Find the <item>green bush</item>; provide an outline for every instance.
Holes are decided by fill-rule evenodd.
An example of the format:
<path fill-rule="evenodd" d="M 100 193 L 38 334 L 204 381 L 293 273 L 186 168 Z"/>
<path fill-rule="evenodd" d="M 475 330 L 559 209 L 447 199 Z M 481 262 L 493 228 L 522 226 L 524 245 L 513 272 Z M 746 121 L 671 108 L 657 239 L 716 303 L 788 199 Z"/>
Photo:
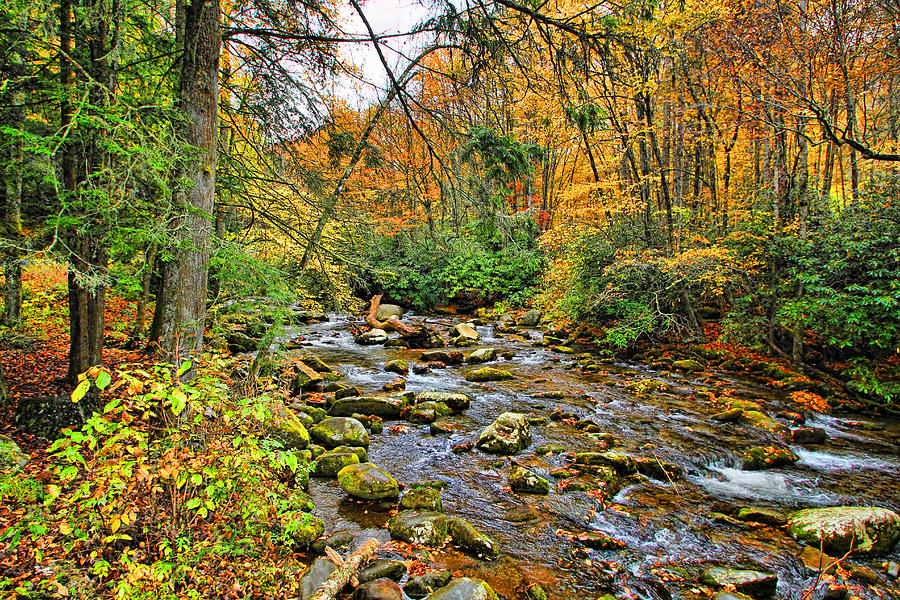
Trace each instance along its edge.
<path fill-rule="evenodd" d="M 98 388 L 119 392 L 79 430 L 69 432 L 50 447 L 50 464 L 56 465 L 53 482 L 46 487 L 46 499 L 41 509 L 3 532 L 3 542 L 41 561 L 40 548 L 59 544 L 68 555 L 82 557 L 82 569 L 101 580 L 106 591 L 127 598 L 201 597 L 217 577 L 234 581 L 251 595 L 281 594 L 285 584 L 268 580 L 293 552 L 320 535 L 325 526 L 310 514 L 309 497 L 293 487 L 292 473 L 308 465 L 267 437 L 265 424 L 272 421 L 266 398 L 236 400 L 230 397 L 217 375 L 226 369 L 220 360 L 198 366 L 194 379 L 187 383 L 180 380 L 191 364 L 175 367 L 159 366 L 150 371 L 139 369 L 119 372 L 112 386 L 109 373 L 93 368 L 73 394 L 73 398 Z M 31 492 L 11 489 L 4 482 L 2 494 L 20 496 Z M 247 560 L 254 561 L 254 570 L 238 567 Z"/>

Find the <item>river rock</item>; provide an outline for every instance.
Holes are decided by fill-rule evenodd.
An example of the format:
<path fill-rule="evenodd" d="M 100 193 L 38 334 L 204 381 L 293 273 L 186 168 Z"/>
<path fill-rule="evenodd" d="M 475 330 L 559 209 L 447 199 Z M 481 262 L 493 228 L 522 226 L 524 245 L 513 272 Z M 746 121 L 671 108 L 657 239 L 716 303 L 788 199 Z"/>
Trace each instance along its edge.
<path fill-rule="evenodd" d="M 398 305 L 392 304 L 380 304 L 376 314 L 376 321 L 385 321 L 393 317 L 398 319 L 402 319 L 404 315 L 404 309 Z"/>
<path fill-rule="evenodd" d="M 464 340 L 474 342 L 478 340 L 480 336 L 474 327 L 466 323 L 459 323 L 451 328 L 450 333 L 451 337 L 460 338 Z"/>
<path fill-rule="evenodd" d="M 751 570 L 728 569 L 715 567 L 705 570 L 700 578 L 702 582 L 719 588 L 728 587 L 757 599 L 771 598 L 775 593 L 778 579 L 775 575 Z"/>
<path fill-rule="evenodd" d="M 801 458 L 788 448 L 769 446 L 765 447 L 754 447 L 748 450 L 742 457 L 742 468 L 745 470 L 761 470 L 786 466 L 791 466 Z"/>
<path fill-rule="evenodd" d="M 291 394 L 295 396 L 301 395 L 303 391 L 313 388 L 322 382 L 323 378 L 321 374 L 309 366 L 302 362 L 296 362 L 293 367 L 294 374 L 290 381 L 290 386 Z"/>
<path fill-rule="evenodd" d="M 792 431 L 791 433 L 793 442 L 799 444 L 810 444 L 814 445 L 826 443 L 828 437 L 825 431 L 821 429 L 809 427 L 802 427 Z"/>
<path fill-rule="evenodd" d="M 393 372 L 398 374 L 404 376 L 408 375 L 409 371 L 409 367 L 407 362 L 401 359 L 398 359 L 389 361 L 385 364 L 384 370 L 388 372 Z"/>
<path fill-rule="evenodd" d="M 251 352 L 257 349 L 259 341 L 242 332 L 234 331 L 228 334 L 227 339 L 227 346 L 230 353 L 237 354 Z"/>
<path fill-rule="evenodd" d="M 410 577 L 403 589 L 404 593 L 411 598 L 418 600 L 427 596 L 437 589 L 444 587 L 450 582 L 453 574 L 449 571 L 442 571 L 431 571 L 424 574 Z"/>
<path fill-rule="evenodd" d="M 463 363 L 463 356 L 461 352 L 451 352 L 440 350 L 424 351 L 420 358 L 421 361 L 427 363 L 438 362 L 447 365 L 455 365 Z"/>
<path fill-rule="evenodd" d="M 361 334 L 355 338 L 356 343 L 362 345 L 378 345 L 383 344 L 389 339 L 386 330 L 376 328 Z"/>
<path fill-rule="evenodd" d="M 311 429 L 310 434 L 313 439 L 327 448 L 334 448 L 338 446 L 356 446 L 369 447 L 369 436 L 363 424 L 359 420 L 349 417 L 339 416 L 324 419 Z"/>
<path fill-rule="evenodd" d="M 489 362 L 495 360 L 496 356 L 496 350 L 493 348 L 483 348 L 471 352 L 465 359 L 467 363 L 474 364 L 479 364 Z"/>
<path fill-rule="evenodd" d="M 387 526 L 392 538 L 418 545 L 437 547 L 443 544 L 447 535 L 447 517 L 441 513 L 430 511 L 420 511 L 404 510 L 395 515 L 388 521 Z"/>
<path fill-rule="evenodd" d="M 409 402 L 407 396 L 401 395 L 370 397 L 349 397 L 336 400 L 329 410 L 329 414 L 336 416 L 349 416 L 355 413 L 377 416 L 388 419 L 398 419 Z"/>
<path fill-rule="evenodd" d="M 586 452 L 582 453 L 576 453 L 575 458 L 576 465 L 597 465 L 606 466 L 611 468 L 621 475 L 630 475 L 637 472 L 637 465 L 634 459 L 626 455 L 614 452 Z"/>
<path fill-rule="evenodd" d="M 400 499 L 399 506 L 401 510 L 417 510 L 437 512 L 443 512 L 441 496 L 440 491 L 436 489 L 427 487 L 409 489 Z"/>
<path fill-rule="evenodd" d="M 402 391 L 406 389 L 406 380 L 402 377 L 398 377 L 392 381 L 387 383 L 382 386 L 382 390 L 386 392 L 397 392 Z"/>
<path fill-rule="evenodd" d="M 281 443 L 284 448 L 288 450 L 301 450 L 308 447 L 310 440 L 310 434 L 299 417 L 288 409 L 279 407 L 275 416 L 275 424 L 270 436 Z"/>
<path fill-rule="evenodd" d="M 514 375 L 510 371 L 498 369 L 490 367 L 485 367 L 465 372 L 463 375 L 466 380 L 472 382 L 489 382 L 514 379 Z"/>
<path fill-rule="evenodd" d="M 662 461 L 654 457 L 633 458 L 638 472 L 648 477 L 662 481 L 668 481 L 680 478 L 684 473 L 684 469 L 678 465 L 670 462 Z"/>
<path fill-rule="evenodd" d="M 479 531 L 465 520 L 459 517 L 454 517 L 448 520 L 448 530 L 454 544 L 466 552 L 473 555 L 478 558 L 484 558 L 490 560 L 499 555 L 499 546 L 495 541 L 486 535 Z"/>
<path fill-rule="evenodd" d="M 528 447 L 531 442 L 530 425 L 525 415 L 512 412 L 504 412 L 496 420 L 482 431 L 475 445 L 487 453 L 513 455 Z"/>
<path fill-rule="evenodd" d="M 518 320 L 517 325 L 524 327 L 533 327 L 537 326 L 540 322 L 542 315 L 542 311 L 535 309 L 528 311 L 521 316 Z"/>
<path fill-rule="evenodd" d="M 8 473 L 20 470 L 30 459 L 30 455 L 25 454 L 14 440 L 8 436 L 0 434 L 0 472 Z"/>
<path fill-rule="evenodd" d="M 404 563 L 396 560 L 382 559 L 376 559 L 371 561 L 357 573 L 357 578 L 360 583 L 365 583 L 384 578 L 399 582 L 408 571 Z"/>
<path fill-rule="evenodd" d="M 483 580 L 465 577 L 454 580 L 449 584 L 433 592 L 428 600 L 498 600 L 498 596 L 491 586 Z"/>
<path fill-rule="evenodd" d="M 756 410 L 744 410 L 739 419 L 741 423 L 769 431 L 774 434 L 783 437 L 791 432 L 788 427 L 765 414 Z"/>
<path fill-rule="evenodd" d="M 626 544 L 602 532 L 596 531 L 578 533 L 574 538 L 589 548 L 603 550 L 618 550 L 627 548 Z"/>
<path fill-rule="evenodd" d="M 298 358 L 301 362 L 318 373 L 331 373 L 333 370 L 329 365 L 313 354 L 306 354 Z"/>
<path fill-rule="evenodd" d="M 426 402 L 441 402 L 449 406 L 452 410 L 457 412 L 465 410 L 469 408 L 472 401 L 472 397 L 466 394 L 459 392 L 424 391 L 417 396 L 416 401 L 419 404 Z"/>
<path fill-rule="evenodd" d="M 827 552 L 842 556 L 853 549 L 855 554 L 883 554 L 889 552 L 900 537 L 900 515 L 888 509 L 875 507 L 849 506 L 832 507 L 802 510 L 792 515 L 788 522 L 788 530 L 795 539 L 815 547 L 821 546 Z"/>
<path fill-rule="evenodd" d="M 300 579 L 300 596 L 301 600 L 308 600 L 338 567 L 332 560 L 320 557 L 315 559 L 310 567 Z"/>
<path fill-rule="evenodd" d="M 702 372 L 705 368 L 701 363 L 695 360 L 689 359 L 683 360 L 677 360 L 672 363 L 672 367 L 678 370 L 690 372 Z"/>
<path fill-rule="evenodd" d="M 356 590 L 353 596 L 354 600 L 402 600 L 402 590 L 396 582 L 386 578 L 380 578 L 366 583 L 362 583 Z"/>
<path fill-rule="evenodd" d="M 344 468 L 351 465 L 356 465 L 361 462 L 359 456 L 354 452 L 344 450 L 342 451 L 332 451 L 326 452 L 319 457 L 313 464 L 311 475 L 318 477 L 336 477 L 339 472 Z"/>
<path fill-rule="evenodd" d="M 738 513 L 737 518 L 742 521 L 761 523 L 779 527 L 781 527 L 787 524 L 787 516 L 783 513 L 775 509 L 765 508 L 760 508 L 746 507 L 740 509 Z"/>
<path fill-rule="evenodd" d="M 547 495 L 550 489 L 550 482 L 532 471 L 523 467 L 516 465 L 511 470 L 509 476 L 509 484 L 511 489 L 517 492 Z"/>
<path fill-rule="evenodd" d="M 368 463 L 352 464 L 342 469 L 337 474 L 339 484 L 342 490 L 355 497 L 370 500 L 395 499 L 399 494 L 399 486 L 396 480 L 388 473 L 372 463 Z"/>
<path fill-rule="evenodd" d="M 744 411 L 740 408 L 733 408 L 731 409 L 714 414 L 711 418 L 717 421 L 727 423 L 736 423 L 741 417 Z"/>
<path fill-rule="evenodd" d="M 339 400 L 344 398 L 353 397 L 358 397 L 362 396 L 362 392 L 359 387 L 351 386 L 349 387 L 345 387 L 340 389 L 335 392 L 335 400 Z"/>

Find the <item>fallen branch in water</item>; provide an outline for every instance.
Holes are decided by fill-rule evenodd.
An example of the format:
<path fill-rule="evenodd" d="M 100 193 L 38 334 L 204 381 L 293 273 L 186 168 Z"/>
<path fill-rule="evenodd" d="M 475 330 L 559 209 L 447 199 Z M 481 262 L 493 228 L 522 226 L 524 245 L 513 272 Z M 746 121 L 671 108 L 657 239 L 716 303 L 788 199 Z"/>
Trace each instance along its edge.
<path fill-rule="evenodd" d="M 378 549 L 380 543 L 374 538 L 369 540 L 345 558 L 339 566 L 308 600 L 333 600 L 355 575 L 363 561 L 372 557 Z"/>

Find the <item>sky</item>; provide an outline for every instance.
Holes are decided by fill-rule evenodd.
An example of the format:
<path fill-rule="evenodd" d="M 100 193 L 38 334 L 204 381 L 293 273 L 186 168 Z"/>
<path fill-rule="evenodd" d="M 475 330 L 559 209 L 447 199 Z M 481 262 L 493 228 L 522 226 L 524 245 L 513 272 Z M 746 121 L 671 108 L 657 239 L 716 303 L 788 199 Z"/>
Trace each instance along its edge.
<path fill-rule="evenodd" d="M 369 84 L 363 84 L 348 77 L 344 80 L 335 82 L 335 92 L 356 107 L 365 105 L 383 96 L 387 81 L 386 73 L 371 43 L 363 44 L 344 44 L 341 49 L 342 55 L 350 59 L 359 69 L 361 78 Z M 361 5 L 369 22 L 376 34 L 404 33 L 408 31 L 415 25 L 429 16 L 429 11 L 423 3 L 416 0 L 368 0 Z M 412 54 L 417 46 L 423 44 L 422 35 L 418 40 L 410 38 L 399 38 L 385 42 L 388 47 L 383 50 L 389 65 L 396 72 L 406 65 L 400 53 Z M 349 2 L 341 3 L 340 14 L 347 33 L 367 37 L 367 32 L 363 23 Z"/>

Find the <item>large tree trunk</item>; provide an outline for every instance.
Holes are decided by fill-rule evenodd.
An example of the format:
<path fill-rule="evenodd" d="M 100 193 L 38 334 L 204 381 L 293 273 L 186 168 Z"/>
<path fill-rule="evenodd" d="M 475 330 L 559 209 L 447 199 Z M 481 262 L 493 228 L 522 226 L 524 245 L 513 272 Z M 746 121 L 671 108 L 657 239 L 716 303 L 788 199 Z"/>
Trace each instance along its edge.
<path fill-rule="evenodd" d="M 217 153 L 219 78 L 219 57 L 221 44 L 220 1 L 192 0 L 184 4 L 184 23 L 182 68 L 179 91 L 179 105 L 185 115 L 187 123 L 183 141 L 198 150 L 198 157 L 180 168 L 180 178 L 190 183 L 177 194 L 183 213 L 176 221 L 178 245 L 174 252 L 174 259 L 165 265 L 163 285 L 157 298 L 157 313 L 154 317 L 153 333 L 165 358 L 177 363 L 199 355 L 203 341 L 215 188 Z"/>

